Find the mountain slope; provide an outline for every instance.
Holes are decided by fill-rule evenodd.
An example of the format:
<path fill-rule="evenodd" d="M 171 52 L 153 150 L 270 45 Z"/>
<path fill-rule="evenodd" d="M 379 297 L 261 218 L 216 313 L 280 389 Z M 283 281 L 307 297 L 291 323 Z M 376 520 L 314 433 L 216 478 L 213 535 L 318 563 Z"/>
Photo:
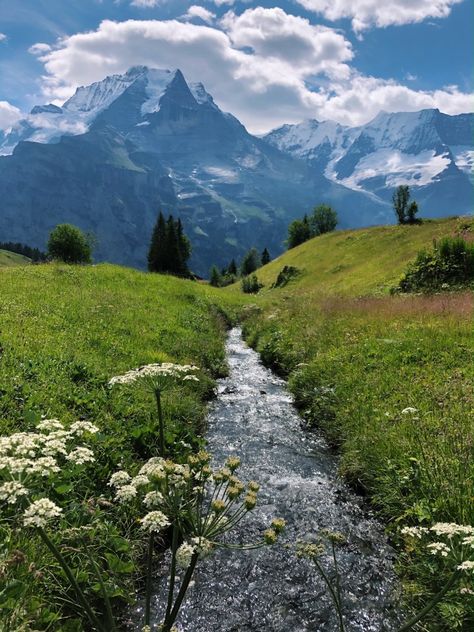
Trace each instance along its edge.
<path fill-rule="evenodd" d="M 381 113 L 366 125 L 356 128 L 343 127 L 333 122 L 307 121 L 297 125 L 283 127 L 269 133 L 264 139 L 289 154 L 304 160 L 313 169 L 318 172 L 323 171 L 328 178 L 355 191 L 363 191 L 374 196 L 382 202 L 389 202 L 394 188 L 401 184 L 410 184 L 425 216 L 435 216 L 472 212 L 474 146 L 473 148 L 474 115 L 468 113 L 450 117 L 434 109 L 405 113 Z"/>
<path fill-rule="evenodd" d="M 0 249 L 0 268 L 19 266 L 23 265 L 27 265 L 32 262 L 30 259 L 22 255 L 5 250 Z"/>

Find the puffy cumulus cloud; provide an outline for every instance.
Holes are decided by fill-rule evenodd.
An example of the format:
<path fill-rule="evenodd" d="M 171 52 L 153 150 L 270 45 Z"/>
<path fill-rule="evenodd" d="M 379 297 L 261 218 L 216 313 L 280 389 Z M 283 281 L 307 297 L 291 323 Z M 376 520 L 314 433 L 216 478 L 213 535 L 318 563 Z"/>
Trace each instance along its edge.
<path fill-rule="evenodd" d="M 102 79 L 107 75 L 124 72 L 132 65 L 145 65 L 158 68 L 180 68 L 188 81 L 202 81 L 221 108 L 234 114 L 253 132 L 263 132 L 281 124 L 298 122 L 305 118 L 332 119 L 353 125 L 368 121 L 382 109 L 393 111 L 437 107 L 451 114 L 470 110 L 470 97 L 453 88 L 432 92 L 417 92 L 394 82 L 361 76 L 348 66 L 353 54 L 350 43 L 337 30 L 311 25 L 308 20 L 286 14 L 282 9 L 249 9 L 238 16 L 230 10 L 216 26 L 172 20 L 130 20 L 122 22 L 103 21 L 95 31 L 80 33 L 59 40 L 53 50 L 38 50 L 46 71 L 43 80 L 43 90 L 46 99 L 59 104 L 71 95 L 78 85 L 86 85 Z"/>
<path fill-rule="evenodd" d="M 443 89 L 432 91 L 417 91 L 393 81 L 389 81 L 367 76 L 355 75 L 349 83 L 343 83 L 336 87 L 335 92 L 325 94 L 322 103 L 319 99 L 317 106 L 319 117 L 337 120 L 341 123 L 353 126 L 363 124 L 375 117 L 382 109 L 389 112 L 412 111 L 418 111 L 422 109 L 437 108 L 448 114 L 457 114 L 472 111 L 474 95 L 461 92 L 456 86 L 450 86 Z"/>
<path fill-rule="evenodd" d="M 360 32 L 374 26 L 379 27 L 385 27 L 391 25 L 399 25 L 420 22 L 428 18 L 443 18 L 449 15 L 452 7 L 464 0 L 295 0 L 306 9 L 323 15 L 327 19 L 332 21 L 344 18 L 351 19 L 354 32 Z"/>
<path fill-rule="evenodd" d="M 239 16 L 230 11 L 221 19 L 221 25 L 228 34 L 235 48 L 251 48 L 257 56 L 267 59 L 277 59 L 288 67 L 287 72 L 307 75 L 323 73 L 329 76 L 348 77 L 349 69 L 345 62 L 354 58 L 351 45 L 342 34 L 332 29 L 317 25 L 312 25 L 307 19 L 288 14 L 280 8 L 267 9 L 258 7 L 246 11 Z"/>
<path fill-rule="evenodd" d="M 195 18 L 198 18 L 205 22 L 209 24 L 213 22 L 214 18 L 216 17 L 214 13 L 203 7 L 202 6 L 192 5 L 183 16 L 183 19 L 187 20 L 191 20 Z"/>
<path fill-rule="evenodd" d="M 22 117 L 21 112 L 18 108 L 6 101 L 0 101 L 0 130 L 9 131 L 14 124 Z"/>

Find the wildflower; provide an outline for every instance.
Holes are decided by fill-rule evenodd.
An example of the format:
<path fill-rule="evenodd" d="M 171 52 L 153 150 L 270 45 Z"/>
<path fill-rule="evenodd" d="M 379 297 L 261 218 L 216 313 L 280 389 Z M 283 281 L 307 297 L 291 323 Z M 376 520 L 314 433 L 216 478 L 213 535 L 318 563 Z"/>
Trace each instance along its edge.
<path fill-rule="evenodd" d="M 448 556 L 450 550 L 448 546 L 444 543 L 439 542 L 436 542 L 428 544 L 427 548 L 430 549 L 430 553 L 434 555 L 439 554 L 444 557 Z"/>
<path fill-rule="evenodd" d="M 163 512 L 159 511 L 151 511 L 142 518 L 141 521 L 143 528 L 151 532 L 158 532 L 170 524 L 169 520 Z"/>
<path fill-rule="evenodd" d="M 114 473 L 111 477 L 108 484 L 110 486 L 119 487 L 128 483 L 131 479 L 130 475 L 125 471 L 121 470 Z"/>
<path fill-rule="evenodd" d="M 280 518 L 274 518 L 271 523 L 272 528 L 277 534 L 283 531 L 286 525 L 286 521 L 284 519 Z"/>
<path fill-rule="evenodd" d="M 424 527 L 405 527 L 400 530 L 403 535 L 407 535 L 414 538 L 418 538 L 421 539 L 422 535 L 427 533 L 428 529 Z"/>
<path fill-rule="evenodd" d="M 457 567 L 458 570 L 465 571 L 474 571 L 474 561 L 470 561 L 466 560 L 459 565 Z"/>
<path fill-rule="evenodd" d="M 67 454 L 66 443 L 63 439 L 52 439 L 48 436 L 45 440 L 44 444 L 41 451 L 44 456 L 54 456 L 57 454 Z"/>
<path fill-rule="evenodd" d="M 176 559 L 177 565 L 181 568 L 186 569 L 189 565 L 191 561 L 192 557 L 195 552 L 195 547 L 192 545 L 185 542 L 177 549 L 176 554 Z"/>
<path fill-rule="evenodd" d="M 473 549 L 474 547 L 474 535 L 473 535 L 463 538 L 462 543 L 463 545 L 472 547 Z"/>
<path fill-rule="evenodd" d="M 70 432 L 78 436 L 82 436 L 83 434 L 88 433 L 95 434 L 100 430 L 95 425 L 87 421 L 78 421 L 73 423 L 70 427 Z"/>
<path fill-rule="evenodd" d="M 156 491 L 150 491 L 145 495 L 144 500 L 144 504 L 149 508 L 151 508 L 160 505 L 163 501 L 163 496 L 160 492 Z"/>
<path fill-rule="evenodd" d="M 324 547 L 322 544 L 312 543 L 299 542 L 297 545 L 297 550 L 296 552 L 298 557 L 303 558 L 312 559 L 316 559 L 321 556 L 324 552 Z"/>
<path fill-rule="evenodd" d="M 212 508 L 216 514 L 220 514 L 224 511 L 226 507 L 226 503 L 222 500 L 221 499 L 217 499 L 212 502 Z"/>
<path fill-rule="evenodd" d="M 256 493 L 259 491 L 260 487 L 260 486 L 257 482 L 253 481 L 250 481 L 248 484 L 248 489 L 252 492 Z"/>
<path fill-rule="evenodd" d="M 40 528 L 44 528 L 48 522 L 59 516 L 63 510 L 57 506 L 57 505 L 47 498 L 42 498 L 32 503 L 26 510 L 23 515 L 23 522 L 25 526 L 34 526 Z"/>
<path fill-rule="evenodd" d="M 244 502 L 245 506 L 248 511 L 253 510 L 256 505 L 257 501 L 257 497 L 253 494 L 248 493 L 245 497 Z"/>
<path fill-rule="evenodd" d="M 413 414 L 419 411 L 416 408 L 412 407 L 407 407 L 400 412 L 405 415 L 408 414 Z"/>
<path fill-rule="evenodd" d="M 240 463 L 240 458 L 236 457 L 229 457 L 226 461 L 226 467 L 230 469 L 233 472 L 239 467 Z"/>
<path fill-rule="evenodd" d="M 339 532 L 335 532 L 327 529 L 323 529 L 320 531 L 320 535 L 325 538 L 331 542 L 335 544 L 342 544 L 346 543 L 346 539 L 344 535 L 343 534 Z"/>
<path fill-rule="evenodd" d="M 220 472 L 222 476 L 223 480 L 229 480 L 232 475 L 232 473 L 230 469 L 225 467 L 221 469 Z"/>
<path fill-rule="evenodd" d="M 214 547 L 213 543 L 207 539 L 201 536 L 191 538 L 191 542 L 195 545 L 195 552 L 199 553 L 199 558 L 203 558 L 209 555 L 212 551 Z"/>
<path fill-rule="evenodd" d="M 77 465 L 82 465 L 89 462 L 94 462 L 95 460 L 93 451 L 85 447 L 80 446 L 76 448 L 67 455 L 66 459 L 72 462 Z"/>
<path fill-rule="evenodd" d="M 474 591 L 469 588 L 465 587 L 464 587 L 460 589 L 460 594 L 463 594 L 474 595 Z"/>
<path fill-rule="evenodd" d="M 19 497 L 27 495 L 28 491 L 20 482 L 16 481 L 6 482 L 0 486 L 0 500 L 5 501 L 9 504 L 15 504 Z"/>
<path fill-rule="evenodd" d="M 226 492 L 228 497 L 232 500 L 233 500 L 239 497 L 242 492 L 242 488 L 233 486 L 228 488 Z"/>
<path fill-rule="evenodd" d="M 263 534 L 265 543 L 270 545 L 275 543 L 277 540 L 277 534 L 275 530 L 273 529 L 266 529 Z"/>
<path fill-rule="evenodd" d="M 118 502 L 125 502 L 133 499 L 137 495 L 137 491 L 136 487 L 130 484 L 126 484 L 118 488 L 116 493 L 115 498 Z"/>
<path fill-rule="evenodd" d="M 183 381 L 191 381 L 198 382 L 200 381 L 198 377 L 194 375 L 185 375 L 187 376 L 183 377 Z"/>
<path fill-rule="evenodd" d="M 147 378 L 153 380 L 158 380 L 159 386 L 162 388 L 164 384 L 163 381 L 168 379 L 179 380 L 191 379 L 195 381 L 199 379 L 195 376 L 189 375 L 199 370 L 198 367 L 191 365 L 181 365 L 170 363 L 152 363 L 129 371 L 122 375 L 112 377 L 109 381 L 109 386 L 130 384 L 142 378 Z"/>
<path fill-rule="evenodd" d="M 39 422 L 37 426 L 37 430 L 49 432 L 56 430 L 63 430 L 64 428 L 63 424 L 59 420 L 55 419 L 46 419 Z"/>
<path fill-rule="evenodd" d="M 466 535 L 470 535 L 474 534 L 474 527 L 466 525 L 460 525 L 453 523 L 436 523 L 429 529 L 439 536 L 442 535 L 446 536 L 450 539 L 455 536 L 464 534 Z"/>
<path fill-rule="evenodd" d="M 150 481 L 149 481 L 148 477 L 142 474 L 139 474 L 132 479 L 130 484 L 137 488 L 141 486 L 148 485 Z"/>
<path fill-rule="evenodd" d="M 30 466 L 25 469 L 29 473 L 35 473 L 39 474 L 44 477 L 49 476 L 50 474 L 59 472 L 61 468 L 57 465 L 57 461 L 53 457 L 49 456 L 45 456 L 30 462 Z"/>

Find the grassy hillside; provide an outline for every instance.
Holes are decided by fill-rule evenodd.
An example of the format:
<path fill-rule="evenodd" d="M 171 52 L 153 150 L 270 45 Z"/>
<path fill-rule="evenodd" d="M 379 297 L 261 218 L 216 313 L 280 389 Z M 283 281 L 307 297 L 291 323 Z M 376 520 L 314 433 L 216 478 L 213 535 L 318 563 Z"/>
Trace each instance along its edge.
<path fill-rule="evenodd" d="M 447 583 L 456 564 L 453 552 L 448 559 L 432 555 L 423 542 L 400 536 L 401 526 L 428 526 L 440 521 L 474 526 L 473 466 L 474 462 L 473 335 L 473 297 L 471 292 L 424 296 L 388 296 L 388 291 L 420 248 L 430 246 L 432 239 L 459 232 L 474 238 L 473 221 L 452 219 L 401 227 L 395 226 L 332 233 L 318 237 L 288 252 L 257 272 L 265 287 L 254 299 L 255 307 L 244 324 L 247 338 L 260 352 L 264 360 L 289 378 L 290 387 L 308 425 L 321 427 L 341 453 L 341 472 L 359 489 L 368 494 L 388 526 L 389 531 L 400 553 L 399 570 L 404 580 L 408 602 L 418 611 Z M 428 616 L 424 625 L 415 629 L 437 632 L 472 628 L 474 614 L 472 598 L 456 585 Z M 298 267 L 302 273 L 282 288 L 269 289 L 284 265 Z M 467 557 L 468 547 L 456 547 L 457 563 Z M 464 576 L 464 587 L 469 587 L 470 577 Z M 234 285 L 229 294 L 238 292 Z"/>
<path fill-rule="evenodd" d="M 31 263 L 30 259 L 22 255 L 8 251 L 0 249 L 0 268 L 24 265 Z"/>
<path fill-rule="evenodd" d="M 460 232 L 472 224 L 472 218 L 425 221 L 421 224 L 400 226 L 394 225 L 355 230 L 338 231 L 317 237 L 285 253 L 257 272 L 258 277 L 265 285 L 267 289 L 275 280 L 283 265 L 295 266 L 303 272 L 296 284 L 300 291 L 311 292 L 316 291 L 321 294 L 353 296 L 362 295 L 378 295 L 386 292 L 389 287 L 396 284 L 408 261 L 414 258 L 420 249 L 431 246 L 433 240 Z"/>
<path fill-rule="evenodd" d="M 5 268 L 0 274 L 0 435 L 33 430 L 42 417 L 58 419 L 67 425 L 77 420 L 88 420 L 100 427 L 100 433 L 95 445 L 96 463 L 86 466 L 82 478 L 77 471 L 71 483 L 55 485 L 53 477 L 44 479 L 44 491 L 58 503 L 68 502 L 80 516 L 90 513 L 92 499 L 102 493 L 109 499 L 112 491 L 106 486 L 111 473 L 123 467 L 135 473 L 142 461 L 157 453 L 158 434 L 152 396 L 141 388 L 111 390 L 106 384 L 111 377 L 143 364 L 164 361 L 196 364 L 203 369 L 198 384 L 191 382 L 165 393 L 163 405 L 167 430 L 168 453 L 177 458 L 190 449 L 198 447 L 206 411 L 205 401 L 212 395 L 213 378 L 226 372 L 224 347 L 225 327 L 219 311 L 214 304 L 215 291 L 207 286 L 171 277 L 152 275 L 108 265 L 83 267 L 47 264 L 38 266 Z M 51 580 L 52 573 L 61 578 L 54 560 L 29 531 L 17 531 L 11 527 L 8 510 L 0 522 L 0 630 L 84 630 L 82 615 L 64 581 L 56 585 Z M 104 560 L 105 577 L 116 606 L 135 590 L 133 583 L 139 575 L 136 563 L 141 554 L 141 537 L 135 524 L 124 525 L 135 545 L 131 548 L 119 536 L 117 516 L 112 513 L 104 522 L 110 526 L 94 541 L 96 559 Z M 91 603 L 103 611 L 100 589 L 89 577 L 90 564 L 78 554 L 73 561 L 80 569 L 79 579 Z M 56 537 L 70 525 L 65 513 Z M 233 302 L 223 300 L 229 313 L 233 311 Z M 113 559 L 113 569 L 106 564 L 105 559 Z"/>

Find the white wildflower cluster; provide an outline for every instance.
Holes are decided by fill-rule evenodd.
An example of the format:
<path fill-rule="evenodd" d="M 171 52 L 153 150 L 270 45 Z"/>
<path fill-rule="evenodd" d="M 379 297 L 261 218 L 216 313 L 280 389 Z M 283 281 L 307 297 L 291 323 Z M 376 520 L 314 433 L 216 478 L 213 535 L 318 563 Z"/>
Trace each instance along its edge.
<path fill-rule="evenodd" d="M 178 567 L 184 569 L 188 568 L 193 556 L 196 551 L 196 547 L 189 543 L 185 542 L 177 549 L 176 554 L 176 560 Z"/>
<path fill-rule="evenodd" d="M 171 524 L 169 520 L 165 514 L 159 510 L 155 510 L 148 513 L 141 519 L 142 527 L 146 530 L 150 532 L 159 532 L 163 529 Z"/>
<path fill-rule="evenodd" d="M 43 486 L 41 479 L 56 475 L 71 464 L 80 466 L 94 461 L 94 452 L 87 447 L 75 445 L 79 436 L 96 433 L 98 429 L 89 422 L 81 421 L 75 422 L 68 430 L 58 419 L 44 419 L 37 424 L 36 432 L 22 432 L 0 437 L 0 502 L 6 507 L 19 504 L 24 510 L 22 514 L 23 526 L 44 527 L 52 519 L 59 516 L 62 510 L 46 497 L 30 503 L 29 498 L 40 492 Z"/>
<path fill-rule="evenodd" d="M 445 541 L 437 540 L 426 544 L 427 550 L 433 555 L 451 559 L 456 565 L 456 569 L 460 571 L 474 571 L 474 561 L 467 559 L 472 556 L 472 550 L 474 547 L 474 527 L 469 525 L 461 525 L 454 523 L 437 522 L 430 527 L 405 527 L 401 529 L 401 533 L 406 536 L 422 540 L 427 537 L 435 535 L 438 538 L 445 539 Z"/>
<path fill-rule="evenodd" d="M 42 498 L 32 503 L 26 510 L 23 515 L 23 524 L 26 526 L 32 526 L 40 528 L 44 528 L 47 524 L 62 513 L 62 509 L 60 508 L 53 502 L 47 498 Z"/>
<path fill-rule="evenodd" d="M 145 365 L 135 369 L 130 370 L 124 374 L 112 377 L 109 381 L 109 386 L 129 384 L 145 378 L 157 384 L 162 388 L 168 380 L 181 381 L 199 381 L 199 378 L 194 374 L 200 369 L 196 366 L 192 365 L 182 365 L 165 362 Z"/>

